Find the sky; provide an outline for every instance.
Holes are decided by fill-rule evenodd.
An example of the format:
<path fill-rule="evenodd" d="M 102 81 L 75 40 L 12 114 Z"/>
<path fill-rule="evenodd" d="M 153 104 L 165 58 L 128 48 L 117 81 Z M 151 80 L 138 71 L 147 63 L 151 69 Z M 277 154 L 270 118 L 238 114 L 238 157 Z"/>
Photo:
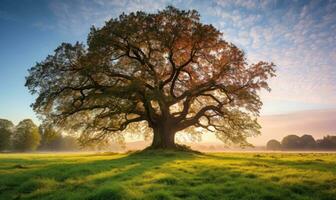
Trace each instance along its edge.
<path fill-rule="evenodd" d="M 274 62 L 277 66 L 277 76 L 270 81 L 272 92 L 262 92 L 261 95 L 264 105 L 261 111 L 261 116 L 277 115 L 308 110 L 331 110 L 336 108 L 336 1 L 300 0 L 222 0 L 215 1 L 185 0 L 170 1 L 166 0 L 129 1 L 113 0 L 70 0 L 0 0 L 0 118 L 7 118 L 16 123 L 25 118 L 31 118 L 38 123 L 36 116 L 30 107 L 35 97 L 30 94 L 24 84 L 28 69 L 51 53 L 60 43 L 65 42 L 73 43 L 77 41 L 85 43 L 89 29 L 93 25 L 100 27 L 107 20 L 118 16 L 123 12 L 127 13 L 140 10 L 151 12 L 155 12 L 170 5 L 183 9 L 195 9 L 199 11 L 203 23 L 212 24 L 222 32 L 225 40 L 232 42 L 245 51 L 249 62 L 255 62 L 261 60 Z"/>

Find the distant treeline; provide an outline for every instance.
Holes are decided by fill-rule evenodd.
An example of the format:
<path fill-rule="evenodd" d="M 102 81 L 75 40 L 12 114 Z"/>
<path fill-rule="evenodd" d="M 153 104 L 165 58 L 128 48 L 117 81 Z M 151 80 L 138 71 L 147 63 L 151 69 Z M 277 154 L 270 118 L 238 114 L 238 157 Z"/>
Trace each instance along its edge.
<path fill-rule="evenodd" d="M 320 139 L 315 140 L 313 136 L 309 135 L 303 135 L 300 137 L 296 135 L 289 135 L 285 137 L 284 137 L 281 142 L 278 141 L 273 139 L 273 140 L 268 141 L 267 145 L 266 146 L 267 150 L 336 150 L 336 136 L 332 136 L 328 135 Z"/>
<path fill-rule="evenodd" d="M 40 150 L 41 151 L 76 151 L 80 149 L 80 147 L 75 137 L 62 135 L 62 134 L 51 127 L 40 125 L 42 126 L 38 126 L 30 119 L 25 119 L 20 122 L 15 126 L 11 121 L 4 119 L 0 119 L 0 151 L 16 151 L 18 152 Z"/>

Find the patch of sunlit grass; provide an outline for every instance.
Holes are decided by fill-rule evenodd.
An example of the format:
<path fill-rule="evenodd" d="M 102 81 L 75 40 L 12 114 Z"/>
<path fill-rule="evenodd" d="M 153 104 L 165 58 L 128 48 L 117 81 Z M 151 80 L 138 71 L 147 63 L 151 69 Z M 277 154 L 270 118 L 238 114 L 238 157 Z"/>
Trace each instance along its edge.
<path fill-rule="evenodd" d="M 132 154 L 0 154 L 0 199 L 119 199 L 187 199 L 191 200 L 204 199 L 263 199 L 267 200 L 278 199 L 296 199 L 300 200 L 319 199 L 331 200 L 336 198 L 336 154 L 306 154 L 293 153 L 287 154 L 273 153 L 228 153 L 196 154 L 184 152 L 164 151 L 149 151 Z"/>

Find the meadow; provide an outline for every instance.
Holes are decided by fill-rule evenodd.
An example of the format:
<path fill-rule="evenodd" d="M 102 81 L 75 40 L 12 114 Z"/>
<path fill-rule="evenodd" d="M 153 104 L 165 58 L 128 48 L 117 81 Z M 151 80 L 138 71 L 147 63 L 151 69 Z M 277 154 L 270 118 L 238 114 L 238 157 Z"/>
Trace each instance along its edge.
<path fill-rule="evenodd" d="M 166 151 L 149 151 L 129 154 L 100 153 L 14 154 L 0 154 L 0 200 L 21 199 L 76 199 L 97 200 L 110 199 L 114 200 L 151 199 L 155 200 L 176 199 L 202 200 L 221 199 L 234 200 L 238 199 L 263 200 L 275 200 L 279 199 L 298 200 L 307 200 L 318 199 L 329 200 L 336 199 L 336 154 L 320 153 L 212 153 L 199 154 L 184 152 Z"/>

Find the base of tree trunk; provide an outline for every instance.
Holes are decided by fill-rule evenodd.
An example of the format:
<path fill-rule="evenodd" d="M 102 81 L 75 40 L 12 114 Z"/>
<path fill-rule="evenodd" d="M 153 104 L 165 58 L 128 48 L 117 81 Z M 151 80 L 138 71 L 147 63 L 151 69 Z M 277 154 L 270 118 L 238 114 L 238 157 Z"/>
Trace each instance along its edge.
<path fill-rule="evenodd" d="M 153 144 L 147 148 L 152 149 L 177 149 L 178 148 L 178 144 L 177 146 L 176 144 L 167 146 L 163 145 L 153 145 Z"/>
<path fill-rule="evenodd" d="M 194 153 L 201 154 L 201 152 L 192 149 L 188 146 L 187 145 L 175 144 L 174 146 L 166 147 L 158 146 L 154 146 L 152 145 L 144 149 L 144 151 L 151 150 L 172 150 L 177 151 L 190 152 Z"/>

